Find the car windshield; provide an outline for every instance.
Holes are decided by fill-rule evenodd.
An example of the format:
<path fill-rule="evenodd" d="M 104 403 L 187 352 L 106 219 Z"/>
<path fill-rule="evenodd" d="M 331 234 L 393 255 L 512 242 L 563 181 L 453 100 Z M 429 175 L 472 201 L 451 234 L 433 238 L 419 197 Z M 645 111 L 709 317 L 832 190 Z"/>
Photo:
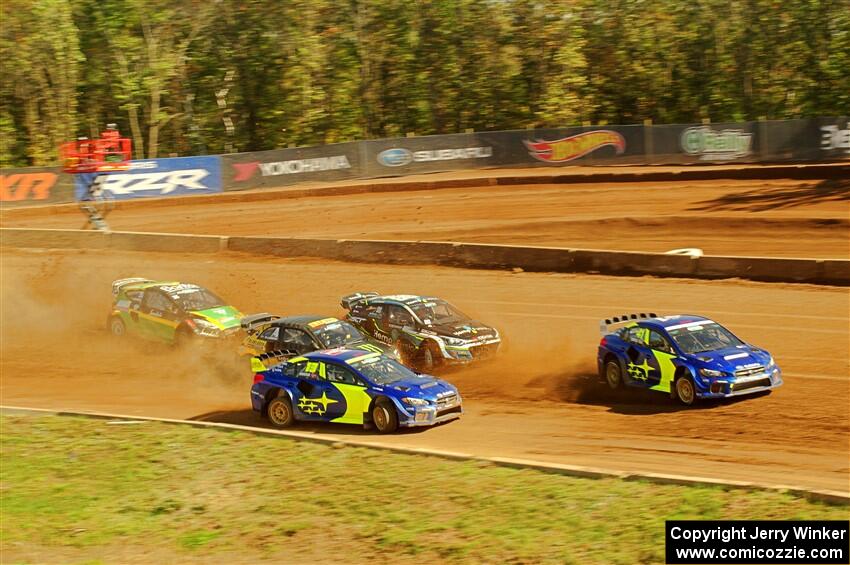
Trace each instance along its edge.
<path fill-rule="evenodd" d="M 378 354 L 368 354 L 362 358 L 349 363 L 368 379 L 374 383 L 380 385 L 388 385 L 403 379 L 412 378 L 418 376 L 414 372 L 391 358 Z"/>
<path fill-rule="evenodd" d="M 180 287 L 173 287 L 167 290 L 164 286 L 163 288 L 185 311 L 197 311 L 210 309 L 226 305 L 222 299 L 210 291 L 201 287 L 191 286 L 182 286 Z"/>
<path fill-rule="evenodd" d="M 667 331 L 676 343 L 685 353 L 691 354 L 719 350 L 744 344 L 729 331 L 714 322 L 708 322 L 704 324 L 691 325 Z"/>
<path fill-rule="evenodd" d="M 364 341 L 362 334 L 348 322 L 338 321 L 313 329 L 314 333 L 321 343 L 327 348 L 336 348 Z"/>
<path fill-rule="evenodd" d="M 470 319 L 467 315 L 457 309 L 446 301 L 439 299 L 428 299 L 427 301 L 415 305 L 411 305 L 411 308 L 418 318 L 425 324 L 440 324 L 460 321 Z"/>

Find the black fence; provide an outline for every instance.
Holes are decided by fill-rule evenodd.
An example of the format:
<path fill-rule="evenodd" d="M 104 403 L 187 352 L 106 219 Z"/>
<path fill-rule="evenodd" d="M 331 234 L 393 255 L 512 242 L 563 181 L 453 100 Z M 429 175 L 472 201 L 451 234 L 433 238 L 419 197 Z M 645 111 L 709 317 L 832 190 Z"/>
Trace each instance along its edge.
<path fill-rule="evenodd" d="M 224 155 L 220 156 L 222 187 L 226 191 L 276 187 L 311 181 L 334 181 L 410 175 L 431 172 L 491 168 L 584 166 L 795 162 L 828 161 L 850 159 L 850 125 L 847 117 L 703 124 L 602 126 L 484 132 L 377 140 Z M 65 188 L 69 184 L 57 169 L 11 169 L 2 171 L 3 205 L 72 201 L 74 195 Z M 29 181 L 45 173 L 54 173 L 57 179 L 47 192 L 32 191 Z M 162 190 L 163 194 L 180 194 L 180 190 Z M 132 184 L 123 184 L 124 191 L 132 190 Z M 166 178 L 156 182 L 171 182 Z"/>

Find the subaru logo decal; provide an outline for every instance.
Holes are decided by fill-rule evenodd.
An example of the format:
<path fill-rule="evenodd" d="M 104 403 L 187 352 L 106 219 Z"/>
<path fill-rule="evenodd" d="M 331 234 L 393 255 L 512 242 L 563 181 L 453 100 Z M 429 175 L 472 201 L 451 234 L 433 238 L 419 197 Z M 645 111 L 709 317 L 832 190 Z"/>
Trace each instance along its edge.
<path fill-rule="evenodd" d="M 381 165 L 392 167 L 402 166 L 410 163 L 413 159 L 412 153 L 406 149 L 402 148 L 392 148 L 383 151 L 377 155 L 377 160 Z"/>

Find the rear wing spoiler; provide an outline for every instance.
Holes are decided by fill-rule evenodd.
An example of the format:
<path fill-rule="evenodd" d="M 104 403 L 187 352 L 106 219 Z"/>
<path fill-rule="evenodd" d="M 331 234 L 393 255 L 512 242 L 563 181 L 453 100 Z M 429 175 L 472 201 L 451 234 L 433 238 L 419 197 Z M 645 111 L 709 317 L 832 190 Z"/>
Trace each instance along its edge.
<path fill-rule="evenodd" d="M 276 350 L 257 355 L 252 357 L 250 361 L 251 365 L 251 369 L 254 373 L 265 371 L 270 368 L 280 364 L 293 357 L 298 356 L 297 352 L 289 350 Z"/>
<path fill-rule="evenodd" d="M 126 278 L 120 279 L 113 281 L 112 286 L 112 292 L 113 298 L 117 297 L 123 287 L 132 284 L 154 282 L 150 279 L 138 277 L 132 277 L 130 278 Z"/>
<path fill-rule="evenodd" d="M 610 332 L 612 328 L 632 321 L 652 318 L 656 318 L 658 314 L 652 313 L 633 313 L 631 314 L 627 314 L 604 319 L 600 321 L 600 332 L 604 335 Z"/>
<path fill-rule="evenodd" d="M 246 331 L 250 331 L 259 325 L 279 318 L 278 316 L 267 313 L 259 313 L 243 317 L 240 320 L 240 327 Z"/>
<path fill-rule="evenodd" d="M 351 310 L 355 306 L 364 301 L 370 298 L 373 298 L 379 296 L 379 293 L 375 292 L 363 292 L 361 293 L 356 293 L 348 295 L 343 297 L 340 302 L 341 306 L 347 310 Z"/>

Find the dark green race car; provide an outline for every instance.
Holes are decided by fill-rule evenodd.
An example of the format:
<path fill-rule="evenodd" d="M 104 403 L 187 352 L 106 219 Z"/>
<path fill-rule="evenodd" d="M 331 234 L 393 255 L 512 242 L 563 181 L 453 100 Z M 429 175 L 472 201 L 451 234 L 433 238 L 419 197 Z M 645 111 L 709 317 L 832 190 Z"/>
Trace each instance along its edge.
<path fill-rule="evenodd" d="M 115 280 L 112 285 L 112 309 L 107 322 L 108 329 L 114 336 L 134 335 L 143 338 L 173 344 L 195 337 L 208 338 L 227 338 L 240 332 L 241 312 L 204 287 L 188 283 L 156 281 L 139 278 Z"/>

